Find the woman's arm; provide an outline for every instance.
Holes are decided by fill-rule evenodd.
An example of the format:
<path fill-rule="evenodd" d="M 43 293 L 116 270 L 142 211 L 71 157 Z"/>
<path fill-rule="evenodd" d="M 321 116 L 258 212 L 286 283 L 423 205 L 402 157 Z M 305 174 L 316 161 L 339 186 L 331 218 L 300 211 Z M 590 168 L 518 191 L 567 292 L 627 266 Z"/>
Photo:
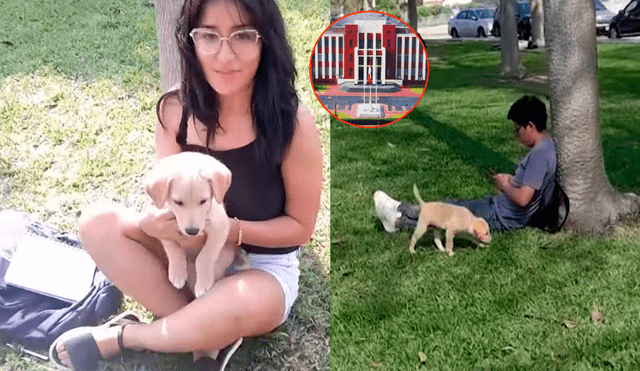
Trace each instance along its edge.
<path fill-rule="evenodd" d="M 281 168 L 285 191 L 285 215 L 265 221 L 247 221 L 241 220 L 239 224 L 242 231 L 242 242 L 252 245 L 264 247 L 285 247 L 302 245 L 308 242 L 313 233 L 319 209 L 322 189 L 322 180 L 323 158 L 320 140 L 314 118 L 304 107 L 300 107 L 297 116 L 297 125 L 289 149 L 285 154 Z M 238 223 L 233 222 L 229 238 L 232 242 L 237 243 L 238 235 Z"/>
<path fill-rule="evenodd" d="M 155 149 L 157 161 L 158 160 L 174 154 L 180 153 L 181 149 L 176 140 L 182 115 L 182 106 L 177 97 L 177 95 L 171 95 L 161 101 L 159 111 L 162 124 L 159 118 L 156 125 L 155 138 Z"/>

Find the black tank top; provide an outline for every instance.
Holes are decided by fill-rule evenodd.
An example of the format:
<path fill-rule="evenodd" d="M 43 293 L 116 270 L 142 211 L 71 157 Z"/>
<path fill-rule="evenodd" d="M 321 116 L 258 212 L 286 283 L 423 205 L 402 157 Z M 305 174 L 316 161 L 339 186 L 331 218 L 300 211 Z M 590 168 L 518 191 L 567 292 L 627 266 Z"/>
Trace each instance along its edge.
<path fill-rule="evenodd" d="M 199 152 L 213 156 L 228 167 L 232 174 L 232 181 L 229 189 L 225 197 L 225 208 L 229 216 L 249 221 L 262 221 L 284 215 L 285 197 L 284 185 L 280 166 L 272 165 L 260 158 L 255 140 L 247 145 L 238 148 L 222 151 L 214 151 L 206 147 L 191 144 L 187 144 L 187 123 L 184 119 L 176 139 L 182 151 Z M 275 248 L 269 248 L 251 245 L 242 243 L 242 248 L 249 253 L 266 254 L 285 254 L 296 250 L 299 246 Z"/>

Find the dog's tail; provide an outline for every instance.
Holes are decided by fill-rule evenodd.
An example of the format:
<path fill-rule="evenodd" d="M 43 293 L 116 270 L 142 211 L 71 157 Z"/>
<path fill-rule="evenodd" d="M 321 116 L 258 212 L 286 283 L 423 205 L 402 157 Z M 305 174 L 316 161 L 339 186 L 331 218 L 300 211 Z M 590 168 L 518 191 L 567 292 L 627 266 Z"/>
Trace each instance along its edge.
<path fill-rule="evenodd" d="M 425 201 L 423 201 L 420 195 L 416 184 L 414 183 L 413 187 L 413 191 L 416 198 L 421 205 L 425 203 Z"/>

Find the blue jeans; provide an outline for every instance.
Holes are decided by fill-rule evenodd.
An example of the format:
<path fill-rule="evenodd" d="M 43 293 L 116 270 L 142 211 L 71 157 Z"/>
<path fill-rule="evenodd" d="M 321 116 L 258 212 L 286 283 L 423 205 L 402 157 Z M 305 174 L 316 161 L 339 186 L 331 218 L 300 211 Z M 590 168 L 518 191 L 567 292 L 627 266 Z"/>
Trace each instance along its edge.
<path fill-rule="evenodd" d="M 480 200 L 469 200 L 445 199 L 444 202 L 464 207 L 477 217 L 480 217 L 486 220 L 489 225 L 490 229 L 501 231 L 506 229 L 500 222 L 493 208 L 493 196 L 488 196 Z M 398 210 L 402 214 L 398 222 L 398 227 L 408 230 L 411 229 L 415 229 L 420 212 L 420 205 L 402 203 L 398 206 Z"/>

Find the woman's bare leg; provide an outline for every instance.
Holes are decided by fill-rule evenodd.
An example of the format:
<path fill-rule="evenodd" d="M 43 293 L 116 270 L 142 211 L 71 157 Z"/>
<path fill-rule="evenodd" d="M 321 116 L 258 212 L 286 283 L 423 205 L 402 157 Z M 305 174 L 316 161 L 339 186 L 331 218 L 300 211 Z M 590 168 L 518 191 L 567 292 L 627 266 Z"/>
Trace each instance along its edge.
<path fill-rule="evenodd" d="M 113 207 L 109 209 L 102 207 L 96 207 L 81 218 L 79 229 L 79 235 L 84 247 L 96 263 L 99 269 L 123 292 L 138 302 L 158 317 L 164 317 L 185 306 L 190 301 L 190 295 L 184 290 L 177 290 L 168 279 L 167 264 L 163 249 L 159 241 L 143 233 L 138 226 L 138 220 L 141 216 L 123 208 Z"/>
<path fill-rule="evenodd" d="M 219 280 L 209 292 L 196 300 L 189 302 L 190 296 L 187 292 L 175 289 L 168 281 L 166 264 L 162 257 L 162 248 L 157 241 L 145 235 L 137 227 L 136 216 L 127 216 L 121 211 L 109 211 L 92 215 L 81 224 L 80 233 L 81 239 L 100 269 L 116 286 L 162 319 L 150 324 L 127 326 L 123 334 L 124 347 L 139 350 L 143 349 L 160 352 L 175 352 L 208 351 L 225 347 L 241 337 L 253 336 L 269 332 L 279 325 L 284 315 L 284 293 L 279 282 L 267 272 L 256 270 L 247 270 Z M 93 333 L 101 354 L 106 358 L 116 355 L 119 351 L 116 339 L 118 328 L 111 328 Z M 60 360 L 66 364 L 70 364 L 64 347 L 61 343 L 57 349 Z"/>
<path fill-rule="evenodd" d="M 280 284 L 271 274 L 258 270 L 245 270 L 217 281 L 209 292 L 176 312 L 149 325 L 134 325 L 126 327 L 123 336 L 124 347 L 135 349 L 144 349 L 159 352 L 175 352 L 208 351 L 225 347 L 241 337 L 255 336 L 269 332 L 279 325 L 284 315 L 284 293 Z"/>

